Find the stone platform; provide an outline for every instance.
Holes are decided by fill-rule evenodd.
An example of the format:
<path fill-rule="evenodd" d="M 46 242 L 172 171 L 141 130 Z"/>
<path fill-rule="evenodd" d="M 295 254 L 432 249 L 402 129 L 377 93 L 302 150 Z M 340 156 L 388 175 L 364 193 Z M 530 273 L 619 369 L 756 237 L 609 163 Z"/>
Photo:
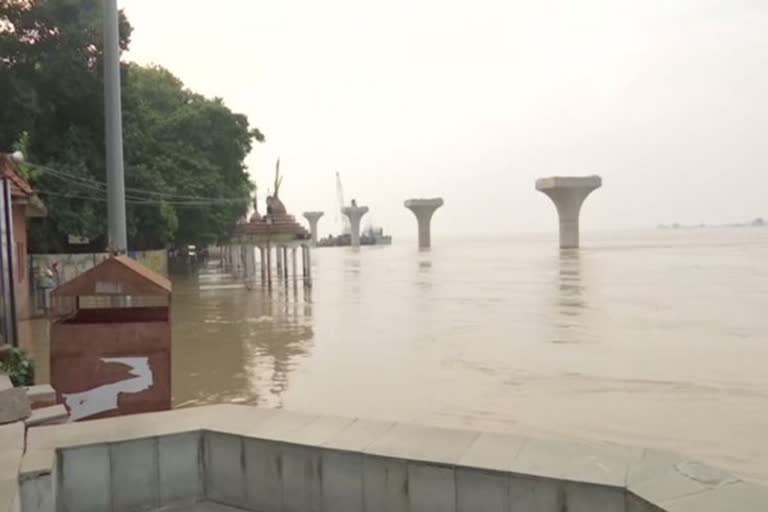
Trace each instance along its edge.
<path fill-rule="evenodd" d="M 602 443 L 568 442 L 486 432 L 444 429 L 382 421 L 314 415 L 236 405 L 218 405 L 29 429 L 19 475 L 21 512 L 167 510 L 289 512 L 665 512 L 765 512 L 768 508 L 768 489 L 673 453 Z"/>

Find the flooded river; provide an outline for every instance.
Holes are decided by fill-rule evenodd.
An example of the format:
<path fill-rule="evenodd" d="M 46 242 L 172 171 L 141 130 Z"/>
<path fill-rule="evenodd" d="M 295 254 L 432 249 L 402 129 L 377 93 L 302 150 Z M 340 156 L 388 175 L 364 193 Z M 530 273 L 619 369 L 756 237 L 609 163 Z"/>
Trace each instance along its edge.
<path fill-rule="evenodd" d="M 437 239 L 432 252 L 417 252 L 414 242 L 399 242 L 390 247 L 316 249 L 313 254 L 314 287 L 310 294 L 278 287 L 272 294 L 245 290 L 215 268 L 174 278 L 174 398 L 176 406 L 222 402 L 246 403 L 324 413 L 408 421 L 445 426 L 520 432 L 569 438 L 596 439 L 675 450 L 736 471 L 745 477 L 768 482 L 768 229 L 733 229 L 644 231 L 586 236 L 583 250 L 559 252 L 552 237 L 522 237 L 499 240 L 454 241 Z"/>

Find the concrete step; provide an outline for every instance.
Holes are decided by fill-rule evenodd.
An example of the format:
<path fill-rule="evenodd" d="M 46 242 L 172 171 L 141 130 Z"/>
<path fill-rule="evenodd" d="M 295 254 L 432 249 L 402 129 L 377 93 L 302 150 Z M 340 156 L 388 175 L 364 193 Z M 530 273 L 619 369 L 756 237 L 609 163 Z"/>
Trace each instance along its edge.
<path fill-rule="evenodd" d="M 0 391 L 0 424 L 5 424 L 23 420 L 30 417 L 31 411 L 29 401 L 23 389 L 19 388 L 10 388 Z"/>
<path fill-rule="evenodd" d="M 66 422 L 69 417 L 69 415 L 64 405 L 60 404 L 32 410 L 32 414 L 25 420 L 26 427 L 55 424 Z"/>
<path fill-rule="evenodd" d="M 56 401 L 56 394 L 54 389 L 49 384 L 42 384 L 40 385 L 36 385 L 25 387 L 25 390 L 28 397 L 33 408 L 38 408 L 42 406 L 55 405 Z"/>

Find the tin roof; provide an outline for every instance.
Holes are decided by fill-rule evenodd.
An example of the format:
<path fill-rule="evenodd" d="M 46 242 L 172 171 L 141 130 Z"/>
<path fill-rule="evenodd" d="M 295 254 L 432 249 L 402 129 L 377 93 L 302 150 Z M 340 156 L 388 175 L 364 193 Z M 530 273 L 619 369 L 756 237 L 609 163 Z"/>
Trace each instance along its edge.
<path fill-rule="evenodd" d="M 172 286 L 169 280 L 163 276 L 145 267 L 128 256 L 113 256 L 55 289 L 52 293 L 56 297 L 71 296 L 144 296 L 171 295 Z"/>

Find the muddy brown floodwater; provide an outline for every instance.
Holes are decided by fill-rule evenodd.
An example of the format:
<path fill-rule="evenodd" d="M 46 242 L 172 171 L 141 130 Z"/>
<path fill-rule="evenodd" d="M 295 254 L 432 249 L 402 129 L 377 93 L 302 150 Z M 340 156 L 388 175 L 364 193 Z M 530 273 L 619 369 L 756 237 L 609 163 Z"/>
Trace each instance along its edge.
<path fill-rule="evenodd" d="M 214 268 L 174 279 L 173 315 L 174 327 L 173 378 L 176 407 L 226 401 L 333 414 L 584 439 L 596 439 L 674 450 L 735 471 L 748 479 L 768 480 L 768 229 L 734 229 L 643 231 L 585 236 L 584 250 L 559 252 L 552 237 L 522 237 L 496 240 L 452 241 L 436 239 L 432 252 L 417 252 L 415 243 L 401 242 L 391 247 L 316 249 L 313 254 L 315 283 L 311 295 L 279 288 L 272 294 L 246 290 Z M 46 358 L 45 325 L 36 325 L 36 352 Z"/>

